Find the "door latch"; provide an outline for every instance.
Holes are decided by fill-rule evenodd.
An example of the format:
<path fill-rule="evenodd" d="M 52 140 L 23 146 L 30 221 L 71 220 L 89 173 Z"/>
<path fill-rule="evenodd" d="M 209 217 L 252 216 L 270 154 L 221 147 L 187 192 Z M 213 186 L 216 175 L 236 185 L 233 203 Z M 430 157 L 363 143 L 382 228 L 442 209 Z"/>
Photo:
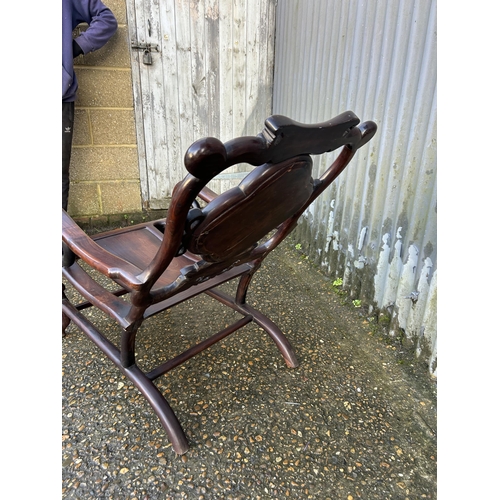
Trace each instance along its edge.
<path fill-rule="evenodd" d="M 152 51 L 159 52 L 158 45 L 147 43 L 142 43 L 132 42 L 131 47 L 133 49 L 142 50 L 144 51 L 143 56 L 143 63 L 146 65 L 152 65 L 153 63 L 152 55 Z"/>

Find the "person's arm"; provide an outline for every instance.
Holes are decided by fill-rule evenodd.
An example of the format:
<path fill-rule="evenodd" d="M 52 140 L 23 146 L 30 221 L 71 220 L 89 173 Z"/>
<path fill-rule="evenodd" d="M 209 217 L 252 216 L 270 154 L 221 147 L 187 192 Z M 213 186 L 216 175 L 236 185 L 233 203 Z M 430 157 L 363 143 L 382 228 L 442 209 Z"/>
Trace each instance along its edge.
<path fill-rule="evenodd" d="M 111 10 L 107 7 L 99 0 L 89 0 L 83 3 L 82 8 L 85 8 L 85 18 L 88 19 L 88 29 L 80 34 L 75 40 L 73 46 L 74 56 L 79 55 L 78 48 L 82 49 L 80 53 L 85 54 L 95 51 L 105 45 L 106 43 L 117 30 L 117 22 L 115 17 Z M 75 48 L 77 52 L 75 55 Z"/>

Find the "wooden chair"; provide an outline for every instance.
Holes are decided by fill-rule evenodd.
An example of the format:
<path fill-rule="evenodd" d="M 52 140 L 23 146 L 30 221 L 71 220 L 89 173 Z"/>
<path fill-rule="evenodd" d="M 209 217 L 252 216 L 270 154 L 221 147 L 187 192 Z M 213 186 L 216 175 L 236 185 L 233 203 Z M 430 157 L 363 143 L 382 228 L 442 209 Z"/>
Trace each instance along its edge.
<path fill-rule="evenodd" d="M 376 132 L 376 125 L 369 121 L 362 124 L 353 112 L 346 112 L 326 122 L 314 125 L 303 125 L 279 114 L 268 117 L 263 132 L 253 137 L 242 137 L 224 143 L 214 138 L 204 138 L 194 143 L 185 154 L 186 178 L 175 186 L 166 219 L 114 230 L 90 237 L 62 210 L 63 276 L 83 298 L 83 302 L 72 304 L 65 295 L 64 284 L 62 301 L 63 335 L 71 320 L 95 343 L 144 395 L 158 416 L 177 454 L 186 453 L 188 444 L 180 423 L 154 382 L 159 377 L 205 349 L 253 321 L 271 336 L 289 368 L 297 367 L 298 363 L 292 347 L 277 325 L 246 302 L 247 291 L 252 277 L 264 259 L 294 228 L 301 214 L 344 169 L 359 148 L 369 141 Z M 141 369 L 134 355 L 138 331 L 145 320 L 201 293 L 205 293 L 242 315 L 241 319 L 207 339 L 148 372 Z M 205 186 L 210 180 L 229 167 L 239 163 L 246 163 L 256 166 L 236 187 L 218 195 Z M 121 342 L 116 346 L 80 311 L 93 306 L 102 311 L 121 327 Z M 342 148 L 334 162 L 318 180 L 311 177 L 312 163 L 311 154 L 320 154 Z M 218 286 L 238 277 L 239 281 L 234 298 L 220 290 Z M 111 291 L 90 275 L 95 272 L 112 280 L 118 287 Z M 197 202 L 197 197 L 207 204 L 202 208 Z"/>

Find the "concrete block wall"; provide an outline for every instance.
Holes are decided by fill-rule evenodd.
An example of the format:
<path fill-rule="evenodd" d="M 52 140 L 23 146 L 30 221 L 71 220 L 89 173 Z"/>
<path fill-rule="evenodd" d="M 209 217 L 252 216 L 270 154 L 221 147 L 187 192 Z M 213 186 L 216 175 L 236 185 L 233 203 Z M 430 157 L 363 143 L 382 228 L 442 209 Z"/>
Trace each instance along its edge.
<path fill-rule="evenodd" d="M 79 57 L 75 60 L 75 69 L 79 84 L 79 89 L 75 107 L 75 122 L 70 173 L 70 186 L 68 212 L 75 218 L 96 220 L 113 216 L 142 212 L 139 173 L 136 131 L 135 131 L 130 51 L 125 0 L 104 0 L 105 4 L 112 10 L 118 20 L 118 30 L 110 41 L 98 51 Z M 77 29 L 85 30 L 87 26 L 83 25 Z"/>

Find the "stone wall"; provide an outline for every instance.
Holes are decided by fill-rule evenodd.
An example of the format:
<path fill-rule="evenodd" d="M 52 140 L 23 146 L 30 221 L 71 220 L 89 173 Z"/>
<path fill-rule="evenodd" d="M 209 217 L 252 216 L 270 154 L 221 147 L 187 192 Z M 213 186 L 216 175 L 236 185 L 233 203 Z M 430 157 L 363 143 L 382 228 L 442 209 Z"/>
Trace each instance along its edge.
<path fill-rule="evenodd" d="M 99 219 L 119 214 L 136 213 L 142 210 L 134 115 L 130 51 L 125 0 L 105 0 L 105 4 L 112 10 L 118 20 L 118 30 L 109 42 L 97 52 L 78 57 L 75 61 L 75 68 L 79 84 L 78 96 L 75 105 L 75 122 L 70 173 L 70 186 L 68 210 L 69 214 L 76 218 Z M 77 29 L 85 30 L 87 26 L 83 25 Z"/>

